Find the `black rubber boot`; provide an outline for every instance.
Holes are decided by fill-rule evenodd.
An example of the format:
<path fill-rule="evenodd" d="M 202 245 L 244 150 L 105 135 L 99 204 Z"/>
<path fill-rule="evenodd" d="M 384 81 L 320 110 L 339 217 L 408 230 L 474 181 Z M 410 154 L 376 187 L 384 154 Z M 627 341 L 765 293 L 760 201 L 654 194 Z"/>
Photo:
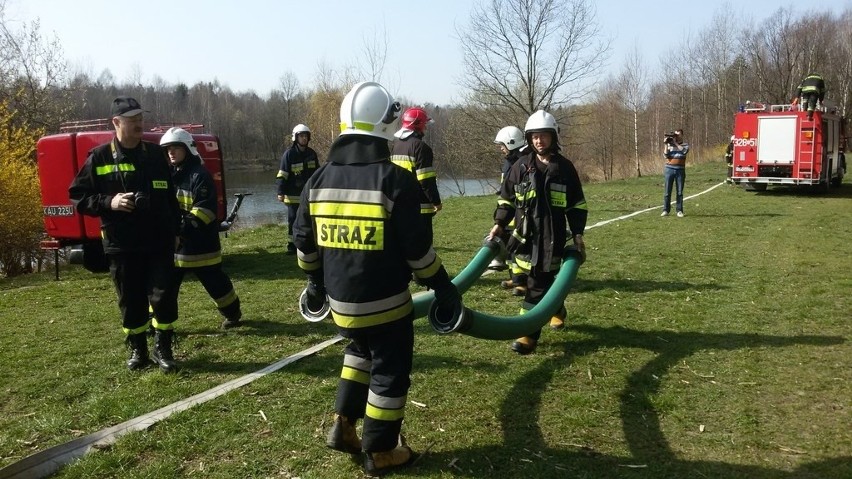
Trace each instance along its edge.
<path fill-rule="evenodd" d="M 149 359 L 147 345 L 147 336 L 145 332 L 137 334 L 128 335 L 125 341 L 130 350 L 130 355 L 126 363 L 128 370 L 137 370 L 145 368 L 149 363 Z"/>
<path fill-rule="evenodd" d="M 152 356 L 154 361 L 165 374 L 177 371 L 177 364 L 174 359 L 172 349 L 174 334 L 174 330 L 157 330 L 155 335 L 153 352 Z"/>

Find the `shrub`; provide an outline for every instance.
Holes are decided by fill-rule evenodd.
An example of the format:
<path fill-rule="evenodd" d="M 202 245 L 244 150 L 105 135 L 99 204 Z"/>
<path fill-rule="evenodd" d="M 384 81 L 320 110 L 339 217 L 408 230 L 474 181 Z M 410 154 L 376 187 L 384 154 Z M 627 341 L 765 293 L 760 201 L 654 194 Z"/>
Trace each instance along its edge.
<path fill-rule="evenodd" d="M 40 129 L 29 128 L 26 124 L 17 124 L 15 120 L 16 113 L 9 109 L 7 102 L 0 102 L 0 275 L 13 276 L 32 271 L 33 262 L 40 252 L 39 243 L 43 233 L 43 226 L 37 166 L 35 160 L 35 150 L 38 139 L 44 132 Z"/>

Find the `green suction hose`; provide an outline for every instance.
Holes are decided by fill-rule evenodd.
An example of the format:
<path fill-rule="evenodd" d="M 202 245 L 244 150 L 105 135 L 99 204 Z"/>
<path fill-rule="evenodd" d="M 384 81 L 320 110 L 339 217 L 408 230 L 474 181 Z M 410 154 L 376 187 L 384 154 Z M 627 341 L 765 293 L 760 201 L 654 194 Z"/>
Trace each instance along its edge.
<path fill-rule="evenodd" d="M 471 286 L 482 274 L 487 268 L 493 258 L 505 247 L 499 238 L 495 238 L 490 240 L 486 237 L 481 248 L 474 257 L 462 271 L 451 280 L 461 294 L 467 291 Z M 434 291 L 425 291 L 413 295 L 414 309 L 414 318 L 420 318 L 426 316 L 434 299 Z"/>
<path fill-rule="evenodd" d="M 496 316 L 475 311 L 462 307 L 450 312 L 442 310 L 433 302 L 430 306 L 428 316 L 430 323 L 438 333 L 445 334 L 456 332 L 481 339 L 502 340 L 514 339 L 531 333 L 543 327 L 562 306 L 572 283 L 576 278 L 579 267 L 582 262 L 582 256 L 575 250 L 569 248 L 567 257 L 563 262 L 552 286 L 539 303 L 525 314 L 506 317 Z"/>

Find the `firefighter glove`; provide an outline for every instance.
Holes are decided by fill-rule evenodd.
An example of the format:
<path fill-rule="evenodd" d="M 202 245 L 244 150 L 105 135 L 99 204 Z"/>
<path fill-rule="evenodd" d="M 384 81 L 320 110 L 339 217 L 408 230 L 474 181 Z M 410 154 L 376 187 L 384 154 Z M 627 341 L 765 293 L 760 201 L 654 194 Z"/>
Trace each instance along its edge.
<path fill-rule="evenodd" d="M 322 281 L 316 281 L 314 277 L 309 277 L 306 287 L 307 301 L 307 305 L 310 311 L 318 311 L 322 309 L 326 300 L 326 291 Z"/>
<path fill-rule="evenodd" d="M 452 282 L 448 281 L 444 284 L 435 288 L 435 300 L 439 308 L 453 310 L 461 303 L 461 297 L 455 285 Z"/>

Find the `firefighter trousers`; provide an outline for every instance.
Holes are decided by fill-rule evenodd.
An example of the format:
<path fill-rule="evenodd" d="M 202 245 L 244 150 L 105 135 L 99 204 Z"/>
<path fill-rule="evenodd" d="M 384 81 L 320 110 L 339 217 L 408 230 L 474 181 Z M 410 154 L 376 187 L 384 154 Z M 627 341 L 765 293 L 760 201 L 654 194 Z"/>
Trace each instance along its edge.
<path fill-rule="evenodd" d="M 434 244 L 433 241 L 433 219 L 436 214 L 434 213 L 421 213 L 421 217 L 424 225 L 427 231 L 427 235 L 430 244 Z"/>
<path fill-rule="evenodd" d="M 149 303 L 162 329 L 171 329 L 178 316 L 177 296 L 174 281 L 174 257 L 171 251 L 155 253 L 135 252 L 131 253 L 109 254 L 110 271 L 118 298 L 118 304 L 122 318 L 122 326 L 125 334 L 137 334 L 147 331 L 149 323 Z"/>
<path fill-rule="evenodd" d="M 175 290 L 179 291 L 184 278 L 185 274 L 189 272 L 193 273 L 216 304 L 217 308 L 224 318 L 234 321 L 241 319 L 241 309 L 240 300 L 236 293 L 232 282 L 226 273 L 223 271 L 221 263 L 213 265 L 191 268 L 175 268 Z"/>
<path fill-rule="evenodd" d="M 293 241 L 293 226 L 296 220 L 297 216 L 297 212 L 299 208 L 299 203 L 293 204 L 286 204 L 287 214 L 287 223 L 288 241 L 291 242 Z"/>
<path fill-rule="evenodd" d="M 539 271 L 535 268 L 527 274 L 527 288 L 521 310 L 528 311 L 538 304 L 553 284 L 558 271 L 551 271 L 547 272 Z M 537 341 L 541 335 L 541 329 L 540 329 L 525 335 Z M 555 314 L 564 318 L 567 314 L 564 306 Z"/>
<path fill-rule="evenodd" d="M 353 420 L 363 418 L 362 447 L 365 452 L 379 452 L 393 450 L 397 445 L 404 414 L 404 409 L 410 384 L 414 341 L 413 316 L 408 317 L 378 328 L 370 328 L 375 332 L 348 332 L 350 342 L 345 348 L 343 366 L 338 386 L 335 408 L 337 413 Z"/>

